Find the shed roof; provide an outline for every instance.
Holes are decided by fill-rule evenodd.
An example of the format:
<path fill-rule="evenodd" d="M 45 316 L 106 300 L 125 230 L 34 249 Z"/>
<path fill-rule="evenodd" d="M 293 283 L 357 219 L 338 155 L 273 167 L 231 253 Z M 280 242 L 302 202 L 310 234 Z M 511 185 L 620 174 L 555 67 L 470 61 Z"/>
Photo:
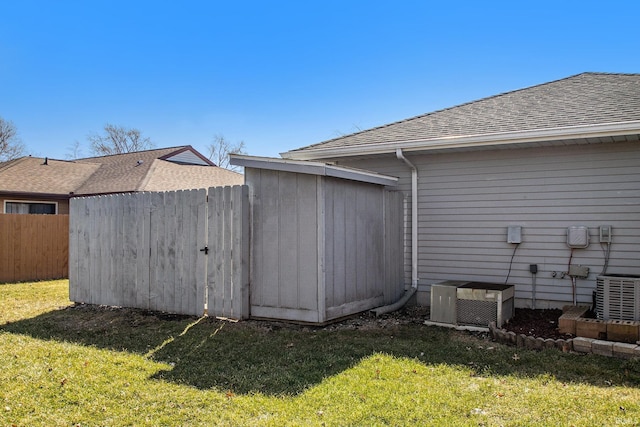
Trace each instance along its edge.
<path fill-rule="evenodd" d="M 283 153 L 283 158 L 310 159 L 391 152 L 398 148 L 414 150 L 490 145 L 548 140 L 566 140 L 640 133 L 640 74 L 582 73 L 571 77 L 501 94 L 374 128 Z"/>
<path fill-rule="evenodd" d="M 398 178 L 360 169 L 333 165 L 319 162 L 291 160 L 263 157 L 232 154 L 230 156 L 231 164 L 251 168 L 281 171 L 333 177 L 387 186 L 393 186 L 397 185 Z"/>

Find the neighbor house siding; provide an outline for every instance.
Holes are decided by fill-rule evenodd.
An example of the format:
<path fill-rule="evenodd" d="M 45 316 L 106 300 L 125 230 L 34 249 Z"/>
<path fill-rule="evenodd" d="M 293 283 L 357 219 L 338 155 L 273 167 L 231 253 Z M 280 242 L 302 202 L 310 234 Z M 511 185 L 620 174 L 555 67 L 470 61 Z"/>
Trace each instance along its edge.
<path fill-rule="evenodd" d="M 608 273 L 640 274 L 640 145 L 622 142 L 593 145 L 457 152 L 434 154 L 404 154 L 419 168 L 419 291 L 429 291 L 431 283 L 449 279 L 486 281 L 503 283 L 507 278 L 511 256 L 513 263 L 508 282 L 516 285 L 516 297 L 518 306 L 529 306 L 532 295 L 532 275 L 529 271 L 530 264 L 538 264 L 536 295 L 538 306 L 560 306 L 572 302 L 571 280 L 560 276 L 567 271 L 571 251 L 566 244 L 566 228 L 573 225 L 589 226 L 591 242 L 588 248 L 573 250 L 572 263 L 590 267 L 588 279 L 577 279 L 578 303 L 591 303 L 596 277 L 603 269 L 604 251 L 598 240 L 598 226 L 611 225 L 614 229 Z M 400 187 L 410 199 L 410 174 L 405 164 L 391 157 L 356 161 L 341 161 L 340 164 L 372 170 L 400 178 Z M 518 247 L 505 241 L 508 225 L 522 225 L 522 243 Z M 405 228 L 405 282 L 409 279 L 410 247 L 410 227 Z"/>

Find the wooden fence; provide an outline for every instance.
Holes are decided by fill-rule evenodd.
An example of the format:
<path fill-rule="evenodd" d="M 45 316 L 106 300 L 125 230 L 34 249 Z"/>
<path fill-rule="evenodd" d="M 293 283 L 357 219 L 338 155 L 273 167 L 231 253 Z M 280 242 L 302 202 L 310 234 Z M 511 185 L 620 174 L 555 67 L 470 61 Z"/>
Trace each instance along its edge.
<path fill-rule="evenodd" d="M 246 186 L 236 186 L 172 192 L 123 194 L 72 199 L 70 207 L 70 261 L 69 265 L 70 299 L 76 302 L 131 307 L 193 315 L 201 315 L 207 311 L 209 315 L 243 319 L 249 316 L 248 252 L 249 220 L 248 191 Z"/>
<path fill-rule="evenodd" d="M 69 215 L 0 214 L 0 283 L 66 278 L 68 274 L 68 241 Z"/>

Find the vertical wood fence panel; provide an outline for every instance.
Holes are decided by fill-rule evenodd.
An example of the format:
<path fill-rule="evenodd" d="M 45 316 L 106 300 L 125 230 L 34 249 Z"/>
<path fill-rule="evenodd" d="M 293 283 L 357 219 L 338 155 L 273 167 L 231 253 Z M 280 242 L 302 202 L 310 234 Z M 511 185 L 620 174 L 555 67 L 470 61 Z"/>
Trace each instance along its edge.
<path fill-rule="evenodd" d="M 69 250 L 68 245 L 69 215 L 0 214 L 0 283 L 8 283 L 25 281 L 58 279 L 68 277 L 68 268 Z"/>
<path fill-rule="evenodd" d="M 207 268 L 207 300 L 208 314 L 212 316 L 236 318 L 246 318 L 249 314 L 249 277 L 248 273 L 249 263 L 249 222 L 248 189 L 245 185 L 234 187 L 222 187 L 211 189 L 208 201 L 208 231 L 209 252 Z"/>
<path fill-rule="evenodd" d="M 248 281 L 247 277 L 248 235 L 248 192 L 245 186 L 236 186 L 203 190 L 191 190 L 174 192 L 125 194 L 71 199 L 70 251 L 70 298 L 76 302 L 131 307 L 191 315 L 203 315 L 207 303 L 210 315 L 238 318 L 248 318 Z M 207 244 L 210 249 L 207 255 L 203 250 Z"/>

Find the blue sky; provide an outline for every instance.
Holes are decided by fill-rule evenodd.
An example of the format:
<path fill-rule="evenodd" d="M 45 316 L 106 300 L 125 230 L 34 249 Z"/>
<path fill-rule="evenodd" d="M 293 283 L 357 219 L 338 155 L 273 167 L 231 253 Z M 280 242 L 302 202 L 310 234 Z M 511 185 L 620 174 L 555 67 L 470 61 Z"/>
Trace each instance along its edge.
<path fill-rule="evenodd" d="M 269 156 L 339 136 L 500 93 L 554 80 L 587 71 L 640 73 L 640 33 L 637 27 L 640 3 L 635 1 L 423 1 L 172 1 L 60 1 L 9 0 L 0 2 L 0 117 L 14 122 L 30 155 L 66 159 L 77 140 L 85 156 L 91 155 L 86 135 L 100 132 L 106 123 L 137 128 L 159 148 L 189 144 L 204 153 L 216 133 L 234 142 L 244 141 L 249 155 Z"/>

